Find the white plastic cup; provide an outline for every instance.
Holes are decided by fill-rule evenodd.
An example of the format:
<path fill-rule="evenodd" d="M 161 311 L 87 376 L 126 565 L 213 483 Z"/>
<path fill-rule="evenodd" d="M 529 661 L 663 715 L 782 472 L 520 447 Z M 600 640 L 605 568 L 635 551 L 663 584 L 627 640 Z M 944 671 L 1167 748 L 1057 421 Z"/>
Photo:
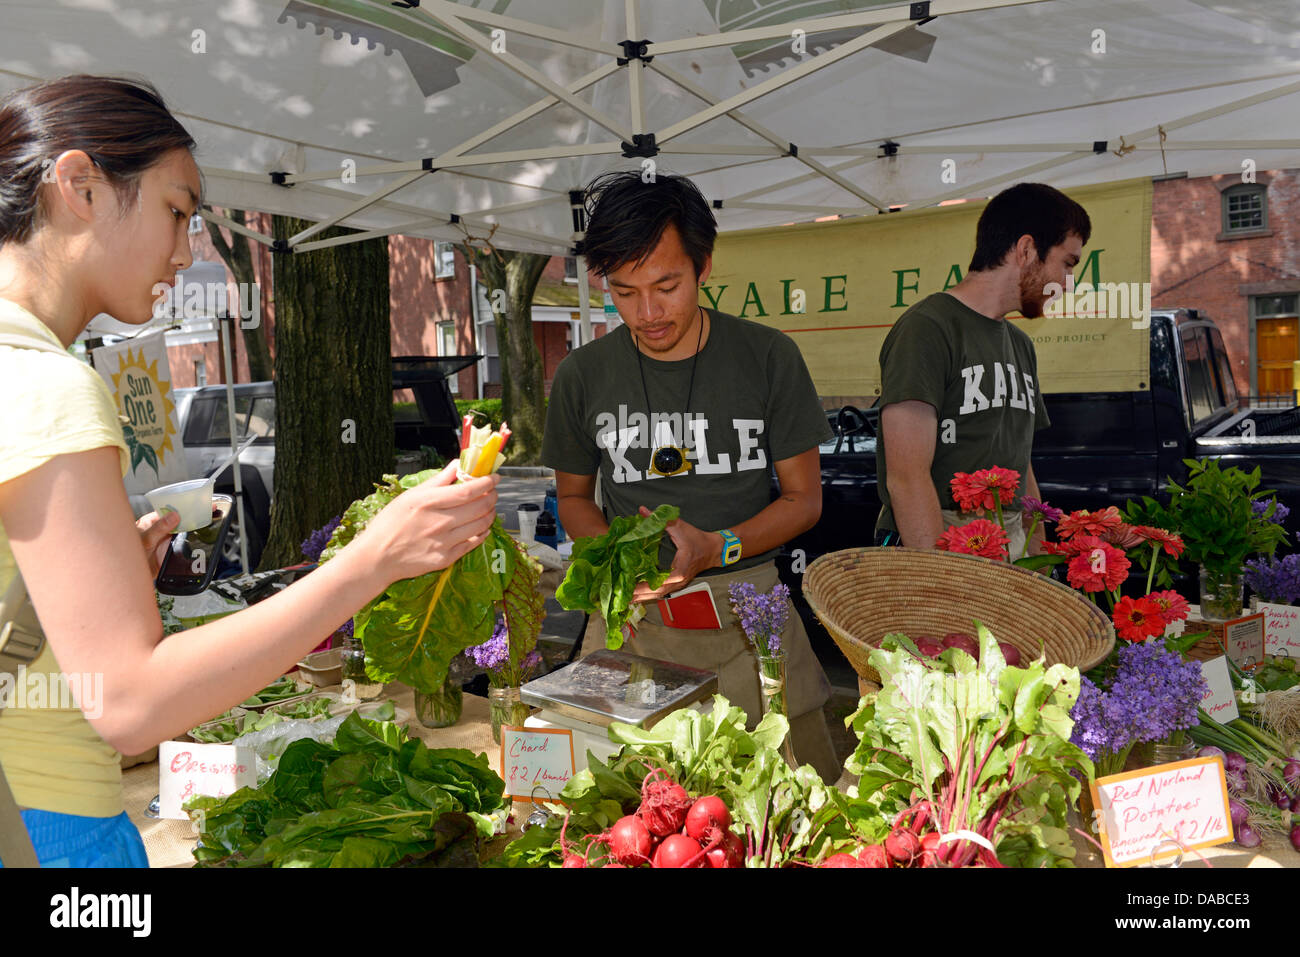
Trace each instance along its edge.
<path fill-rule="evenodd" d="M 196 479 L 172 484 L 155 489 L 146 493 L 146 497 L 155 512 L 169 506 L 179 514 L 180 520 L 177 532 L 189 532 L 204 528 L 212 523 L 213 479 Z"/>
<path fill-rule="evenodd" d="M 531 544 L 535 539 L 537 520 L 540 513 L 540 507 L 532 503 L 526 503 L 518 508 L 517 512 L 519 524 L 519 541 Z"/>

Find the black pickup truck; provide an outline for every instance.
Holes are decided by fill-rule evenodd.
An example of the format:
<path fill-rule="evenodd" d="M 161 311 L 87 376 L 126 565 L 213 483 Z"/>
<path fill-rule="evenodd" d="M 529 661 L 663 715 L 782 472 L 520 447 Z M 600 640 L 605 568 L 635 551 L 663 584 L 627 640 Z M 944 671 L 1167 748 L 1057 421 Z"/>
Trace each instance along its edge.
<path fill-rule="evenodd" d="M 1189 308 L 1152 312 L 1149 390 L 1125 392 L 1043 394 L 1052 425 L 1036 434 L 1032 462 L 1045 501 L 1065 510 L 1123 505 L 1127 500 L 1144 495 L 1159 496 L 1170 477 L 1180 481 L 1187 473 L 1182 460 L 1216 457 L 1246 470 L 1261 467 L 1263 488 L 1276 490 L 1280 501 L 1294 507 L 1287 523 L 1292 542 L 1300 525 L 1300 408 L 1252 408 L 1236 391 L 1221 334 L 1212 321 Z M 787 562 L 796 549 L 803 549 L 807 560 L 836 549 L 871 544 L 880 504 L 876 486 L 876 439 L 879 411 L 848 406 L 827 413 L 837 435 L 820 449 L 824 506 L 818 526 L 786 545 Z"/>

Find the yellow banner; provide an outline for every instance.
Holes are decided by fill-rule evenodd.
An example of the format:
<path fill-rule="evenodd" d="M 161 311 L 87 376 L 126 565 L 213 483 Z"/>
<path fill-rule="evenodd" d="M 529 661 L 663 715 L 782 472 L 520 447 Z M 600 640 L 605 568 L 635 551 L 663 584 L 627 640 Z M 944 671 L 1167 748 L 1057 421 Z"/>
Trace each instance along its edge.
<path fill-rule="evenodd" d="M 714 254 L 714 269 L 702 291 L 701 302 L 728 313 L 767 324 L 790 334 L 800 347 L 821 395 L 867 405 L 880 389 L 879 351 L 887 332 L 908 307 L 929 294 L 952 287 L 964 277 L 974 248 L 976 224 L 986 202 L 971 203 L 846 220 L 719 234 Z M 1066 191 L 1088 211 L 1093 231 L 1070 287 L 1040 320 L 1013 319 L 1033 338 L 1037 351 L 1041 387 L 1044 392 L 1127 391 L 1149 388 L 1151 181 L 1137 179 Z"/>

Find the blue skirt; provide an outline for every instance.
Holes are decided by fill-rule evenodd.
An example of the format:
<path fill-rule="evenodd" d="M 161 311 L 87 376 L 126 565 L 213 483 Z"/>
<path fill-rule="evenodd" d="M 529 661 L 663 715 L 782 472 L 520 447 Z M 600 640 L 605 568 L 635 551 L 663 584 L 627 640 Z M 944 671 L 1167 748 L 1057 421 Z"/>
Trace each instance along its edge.
<path fill-rule="evenodd" d="M 143 842 L 138 830 L 125 813 L 109 818 L 80 816 L 31 809 L 20 812 L 42 867 L 109 868 L 147 868 L 149 864 Z"/>

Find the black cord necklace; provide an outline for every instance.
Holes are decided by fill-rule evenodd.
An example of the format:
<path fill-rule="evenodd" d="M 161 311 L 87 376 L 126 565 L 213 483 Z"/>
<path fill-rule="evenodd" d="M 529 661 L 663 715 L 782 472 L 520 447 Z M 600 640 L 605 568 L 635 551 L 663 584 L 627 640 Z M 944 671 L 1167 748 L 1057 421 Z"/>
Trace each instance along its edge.
<path fill-rule="evenodd" d="M 686 450 L 672 445 L 653 448 L 649 471 L 660 476 L 668 477 L 690 469 L 691 466 L 686 457 Z M 700 315 L 699 330 L 697 336 L 697 347 L 693 356 L 684 416 L 689 416 L 691 400 L 693 396 L 693 385 L 702 339 L 702 335 L 705 318 L 702 307 L 698 307 Z M 650 430 L 653 417 L 644 371 L 641 351 L 639 347 L 639 337 L 633 336 L 647 412 L 647 429 Z M 687 426 L 683 417 L 683 432 Z"/>

